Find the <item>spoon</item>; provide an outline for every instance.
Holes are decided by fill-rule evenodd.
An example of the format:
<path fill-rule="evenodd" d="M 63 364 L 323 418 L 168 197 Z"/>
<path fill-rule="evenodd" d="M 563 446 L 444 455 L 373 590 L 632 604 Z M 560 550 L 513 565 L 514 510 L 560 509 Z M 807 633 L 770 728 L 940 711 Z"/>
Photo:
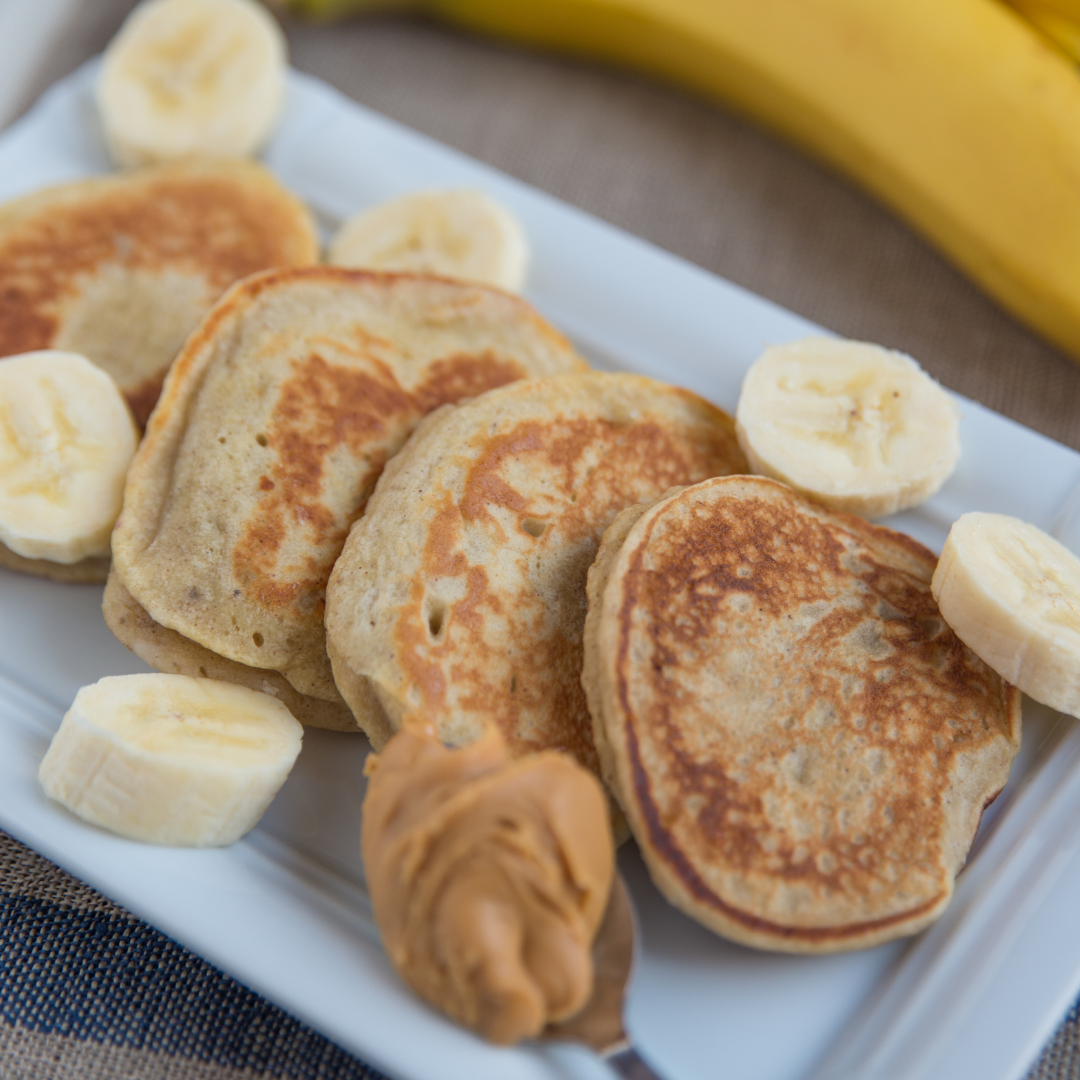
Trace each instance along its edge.
<path fill-rule="evenodd" d="M 633 973 L 637 920 L 623 877 L 616 872 L 605 914 L 593 944 L 594 984 L 592 996 L 581 1011 L 566 1021 L 548 1026 L 541 1037 L 548 1041 L 573 1041 L 590 1047 L 625 1080 L 661 1080 L 657 1073 L 642 1059 L 634 1048 L 623 1022 L 624 1001 Z"/>

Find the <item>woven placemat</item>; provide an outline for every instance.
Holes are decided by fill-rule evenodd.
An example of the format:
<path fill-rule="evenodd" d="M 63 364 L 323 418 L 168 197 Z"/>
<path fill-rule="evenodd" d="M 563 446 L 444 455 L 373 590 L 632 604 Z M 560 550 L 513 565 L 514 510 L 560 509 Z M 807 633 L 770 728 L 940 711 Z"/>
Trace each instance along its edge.
<path fill-rule="evenodd" d="M 294 65 L 329 81 L 357 100 L 844 334 L 907 350 L 946 385 L 1062 442 L 1080 449 L 1080 369 L 998 309 L 914 234 L 853 187 L 751 125 L 712 105 L 630 74 L 510 48 L 417 19 L 382 17 L 321 28 L 287 23 Z M 15 842 L 0 835 L 0 1080 L 115 1077 L 211 1080 L 239 1077 L 363 1077 L 375 1075 L 331 1044 Z M 82 0 L 28 93 L 27 102 L 106 44 L 131 6 L 131 0 Z M 1080 1018 L 1075 1005 L 1031 1072 L 1028 1080 L 1080 1080 Z"/>
<path fill-rule="evenodd" d="M 166 1080 L 238 1080 L 249 1077 L 291 1080 L 380 1080 L 381 1075 L 357 1061 L 333 1044 L 4 833 L 0 832 L 0 1076 L 5 1080 Z"/>

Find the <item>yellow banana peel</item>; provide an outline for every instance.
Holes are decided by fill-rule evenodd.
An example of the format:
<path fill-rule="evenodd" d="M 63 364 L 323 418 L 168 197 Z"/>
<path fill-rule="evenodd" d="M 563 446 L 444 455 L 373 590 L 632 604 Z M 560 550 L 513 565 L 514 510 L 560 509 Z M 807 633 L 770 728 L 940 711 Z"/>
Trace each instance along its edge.
<path fill-rule="evenodd" d="M 775 129 L 875 193 L 1009 310 L 1080 361 L 1080 71 L 1022 16 L 999 0 L 428 0 L 413 6 L 466 27 L 525 43 L 627 65 L 678 83 L 727 104 Z M 293 8 L 312 14 L 388 6 L 355 0 L 287 0 Z M 1080 0 L 1015 0 L 1066 19 Z"/>
<path fill-rule="evenodd" d="M 1056 14 L 1061 17 L 1075 22 L 1080 21 L 1080 0 L 1007 0 L 1010 4 L 1020 10 L 1039 10 Z"/>
<path fill-rule="evenodd" d="M 1009 0 L 1011 6 L 1026 18 L 1069 56 L 1073 62 L 1080 61 L 1080 3 L 1075 0 L 1057 0 L 1057 2 L 1043 2 L 1043 0 Z"/>

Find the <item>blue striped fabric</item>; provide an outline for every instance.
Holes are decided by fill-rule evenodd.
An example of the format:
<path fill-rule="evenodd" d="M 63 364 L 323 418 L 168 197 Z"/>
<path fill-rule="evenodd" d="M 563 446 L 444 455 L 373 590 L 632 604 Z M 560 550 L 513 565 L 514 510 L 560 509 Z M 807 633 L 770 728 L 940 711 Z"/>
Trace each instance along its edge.
<path fill-rule="evenodd" d="M 0 831 L 0 1080 L 118 1076 L 116 1069 L 66 1067 L 46 1068 L 45 1057 L 55 1057 L 55 1037 L 75 1048 L 97 1043 L 160 1055 L 170 1068 L 152 1075 L 184 1080 L 188 1075 L 206 1080 L 205 1069 L 184 1072 L 183 1061 L 222 1067 L 221 1080 L 233 1080 L 233 1070 L 245 1070 L 245 1080 L 383 1080 L 382 1075 L 84 885 Z M 1027 1076 L 1027 1080 L 1073 1080 L 1080 1077 L 1080 1005 L 1077 1001 Z M 43 1061 L 27 1060 L 26 1041 L 5 1037 L 14 1032 L 33 1032 L 54 1040 L 29 1049 Z"/>
<path fill-rule="evenodd" d="M 256 1076 L 288 1080 L 379 1080 L 380 1075 L 295 1019 L 220 972 L 156 930 L 99 897 L 8 836 L 0 832 L 0 1004 L 1 1024 L 41 1034 L 106 1044 L 251 1072 Z M 12 1061 L 6 1061 L 0 1027 L 0 1077 L 19 1075 Z M 52 899 L 42 896 L 41 881 L 48 881 Z"/>

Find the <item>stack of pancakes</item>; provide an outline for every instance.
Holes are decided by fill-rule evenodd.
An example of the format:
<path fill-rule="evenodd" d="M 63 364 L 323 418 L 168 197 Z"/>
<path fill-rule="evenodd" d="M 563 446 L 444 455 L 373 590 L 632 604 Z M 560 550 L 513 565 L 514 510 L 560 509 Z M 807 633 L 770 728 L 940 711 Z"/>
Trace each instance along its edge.
<path fill-rule="evenodd" d="M 309 213 L 256 165 L 195 162 L 85 182 L 23 199 L 0 210 L 0 355 L 50 347 L 81 351 L 115 377 L 146 434 L 128 476 L 103 609 L 119 640 L 160 670 L 232 681 L 277 696 L 304 724 L 367 734 L 378 749 L 414 714 L 433 720 L 444 743 L 464 746 L 494 724 L 514 754 L 561 749 L 601 776 L 636 836 L 657 884 L 676 905 L 725 936 L 761 947 L 811 952 L 863 946 L 921 928 L 943 909 L 985 805 L 1004 784 L 1019 741 L 1019 695 L 956 640 L 929 596 L 934 557 L 906 537 L 815 506 L 776 482 L 748 477 L 731 418 L 694 394 L 636 375 L 589 372 L 568 342 L 516 296 L 468 282 L 312 265 L 318 253 Z M 70 580 L 102 579 L 108 559 L 64 569 Z M 0 565 L 42 571 L 2 549 Z"/>
<path fill-rule="evenodd" d="M 941 618 L 930 593 L 934 556 L 906 536 L 815 505 L 775 481 L 748 476 L 730 417 L 693 394 L 640 376 L 589 372 L 567 343 L 521 300 L 490 288 L 424 276 L 309 267 L 257 273 L 231 288 L 192 335 L 172 369 L 128 478 L 103 610 L 119 639 L 161 670 L 227 679 L 277 695 L 307 725 L 365 731 L 378 749 L 413 715 L 434 721 L 443 742 L 464 746 L 495 724 L 514 754 L 561 749 L 601 776 L 637 839 L 656 882 L 672 902 L 725 937 L 763 948 L 816 952 L 867 946 L 922 928 L 944 909 L 986 803 L 1003 787 L 1019 742 L 1019 695 L 961 644 Z"/>
<path fill-rule="evenodd" d="M 353 522 L 361 515 L 384 465 L 428 412 L 516 379 L 572 371 L 584 366 L 567 342 L 520 300 L 497 290 L 434 278 L 311 267 L 264 272 L 241 281 L 215 306 L 177 358 L 128 475 L 124 505 L 113 535 L 113 571 L 105 597 L 105 618 L 121 642 L 161 670 L 226 679 L 278 695 L 303 723 L 354 731 L 355 723 L 333 680 L 322 621 L 327 580 Z"/>

